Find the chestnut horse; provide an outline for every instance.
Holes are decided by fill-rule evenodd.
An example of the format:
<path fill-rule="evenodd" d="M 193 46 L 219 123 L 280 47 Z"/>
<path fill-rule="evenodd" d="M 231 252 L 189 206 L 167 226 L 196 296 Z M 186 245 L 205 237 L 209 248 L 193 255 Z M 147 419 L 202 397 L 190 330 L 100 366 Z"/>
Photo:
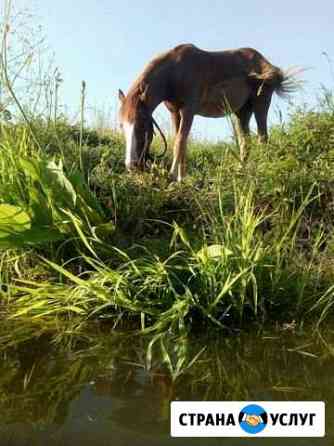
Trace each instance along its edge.
<path fill-rule="evenodd" d="M 258 134 L 261 141 L 267 141 L 267 116 L 273 92 L 283 96 L 294 90 L 295 84 L 292 74 L 274 66 L 257 51 L 250 48 L 212 52 L 202 50 L 191 44 L 182 44 L 169 51 L 158 56 L 151 61 L 133 84 L 126 96 L 119 89 L 119 98 L 121 102 L 120 115 L 120 122 L 124 132 L 126 141 L 125 162 L 127 169 L 144 168 L 149 155 L 149 149 L 153 136 L 155 126 L 163 138 L 166 147 L 166 139 L 152 116 L 153 111 L 162 101 L 170 111 L 176 135 L 174 145 L 173 160 L 170 173 L 173 178 L 181 181 L 185 174 L 185 164 L 187 140 L 195 115 L 218 118 L 234 112 L 236 119 L 241 161 L 246 160 L 246 138 L 249 133 L 250 116 L 254 113 L 258 129 Z"/>

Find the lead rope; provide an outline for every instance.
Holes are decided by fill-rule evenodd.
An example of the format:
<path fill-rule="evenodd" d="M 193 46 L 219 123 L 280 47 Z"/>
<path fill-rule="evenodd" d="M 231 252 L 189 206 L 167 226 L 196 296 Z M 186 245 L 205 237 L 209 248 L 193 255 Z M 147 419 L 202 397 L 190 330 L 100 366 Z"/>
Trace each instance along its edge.
<path fill-rule="evenodd" d="M 156 128 L 160 134 L 164 143 L 165 148 L 161 154 L 154 157 L 155 159 L 160 160 L 164 157 L 168 149 L 168 146 L 166 138 L 164 134 L 155 120 L 152 115 L 152 120 L 153 124 Z"/>
<path fill-rule="evenodd" d="M 144 148 L 139 159 L 140 164 L 144 159 L 145 164 L 149 159 L 149 161 L 154 162 L 154 161 L 163 159 L 168 149 L 168 144 L 166 138 L 164 134 L 157 123 L 153 117 L 152 118 L 152 122 L 155 127 L 156 127 L 162 138 L 165 146 L 163 152 L 159 155 L 153 156 L 149 153 L 148 132 L 145 133 L 145 139 Z"/>

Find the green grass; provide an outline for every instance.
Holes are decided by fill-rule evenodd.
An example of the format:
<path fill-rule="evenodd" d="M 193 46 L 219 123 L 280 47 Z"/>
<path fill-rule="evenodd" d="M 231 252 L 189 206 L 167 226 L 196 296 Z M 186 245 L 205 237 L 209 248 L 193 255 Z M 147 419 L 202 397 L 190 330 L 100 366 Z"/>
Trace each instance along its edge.
<path fill-rule="evenodd" d="M 1 317 L 8 319 L 26 318 L 46 321 L 80 318 L 81 323 L 94 319 L 110 319 L 115 327 L 126 323 L 145 333 L 154 333 L 155 339 L 167 332 L 182 334 L 195 329 L 229 329 L 278 321 L 311 321 L 319 324 L 332 315 L 334 306 L 333 274 L 334 247 L 333 230 L 334 194 L 332 173 L 334 165 L 334 103 L 329 94 L 319 105 L 317 111 L 293 110 L 289 125 L 273 127 L 268 145 L 260 145 L 252 141 L 249 162 L 241 168 L 233 153 L 238 148 L 232 143 L 211 144 L 192 141 L 189 148 L 188 176 L 182 184 L 171 183 L 168 177 L 170 158 L 160 165 L 155 165 L 145 174 L 126 175 L 123 165 L 123 139 L 114 132 L 100 140 L 98 132 L 88 131 L 83 135 L 84 146 L 79 150 L 78 130 L 61 119 L 56 126 L 37 119 L 33 124 L 39 143 L 37 147 L 24 124 L 2 125 L 0 148 L 0 281 Z"/>

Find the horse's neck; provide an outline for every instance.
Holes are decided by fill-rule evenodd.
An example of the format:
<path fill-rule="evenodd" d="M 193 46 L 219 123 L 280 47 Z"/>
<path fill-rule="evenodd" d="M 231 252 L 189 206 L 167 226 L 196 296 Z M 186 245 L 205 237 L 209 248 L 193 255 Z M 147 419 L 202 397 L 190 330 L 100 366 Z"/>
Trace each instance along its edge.
<path fill-rule="evenodd" d="M 167 86 L 169 74 L 169 69 L 168 65 L 161 65 L 145 75 L 145 72 L 141 80 L 142 84 L 147 86 L 147 94 L 144 102 L 148 108 L 151 114 L 158 105 L 167 99 Z"/>
<path fill-rule="evenodd" d="M 150 113 L 152 114 L 153 112 L 158 106 L 160 104 L 166 99 L 166 94 L 165 87 L 162 83 L 158 82 L 151 82 L 149 84 L 147 96 L 144 101 Z"/>

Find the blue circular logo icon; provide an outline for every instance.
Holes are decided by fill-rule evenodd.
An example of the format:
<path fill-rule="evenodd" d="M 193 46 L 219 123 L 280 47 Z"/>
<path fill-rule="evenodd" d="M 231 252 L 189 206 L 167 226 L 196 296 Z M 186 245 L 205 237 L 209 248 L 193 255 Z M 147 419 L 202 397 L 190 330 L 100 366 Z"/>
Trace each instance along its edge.
<path fill-rule="evenodd" d="M 268 416 L 265 410 L 260 406 L 255 404 L 251 404 L 243 408 L 240 412 L 238 421 L 242 429 L 247 433 L 252 434 L 256 434 L 262 431 L 266 427 L 268 419 Z"/>

